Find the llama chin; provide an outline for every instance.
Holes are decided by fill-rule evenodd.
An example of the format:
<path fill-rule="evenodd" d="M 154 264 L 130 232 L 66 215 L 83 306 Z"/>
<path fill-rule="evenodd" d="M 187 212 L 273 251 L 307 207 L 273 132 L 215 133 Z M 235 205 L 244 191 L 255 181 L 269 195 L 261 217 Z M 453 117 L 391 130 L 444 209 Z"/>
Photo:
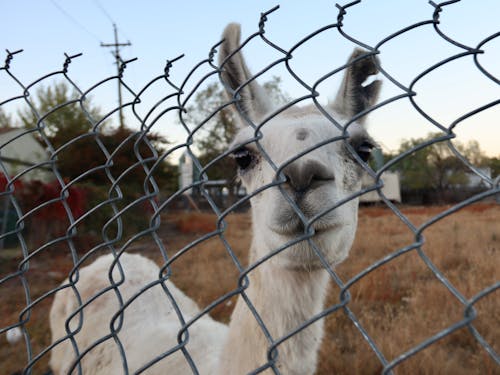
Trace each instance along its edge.
<path fill-rule="evenodd" d="M 323 310 L 329 277 L 317 252 L 330 264 L 338 264 L 347 257 L 354 238 L 357 224 L 358 200 L 350 199 L 360 188 L 361 160 L 366 160 L 374 144 L 363 125 L 365 115 L 349 126 L 349 138 L 313 106 L 291 108 L 262 123 L 265 118 L 278 109 L 272 107 L 262 88 L 251 75 L 240 50 L 240 25 L 230 23 L 224 31 L 219 60 L 221 78 L 238 118 L 238 130 L 230 149 L 239 168 L 239 175 L 243 185 L 252 196 L 251 203 L 253 237 L 249 254 L 249 264 L 254 264 L 278 249 L 283 250 L 248 273 L 248 286 L 245 290 L 246 299 L 250 300 L 275 341 L 283 337 Z M 124 309 L 124 324 L 117 334 L 127 357 L 127 365 L 130 372 L 138 370 L 151 359 L 177 346 L 181 326 L 177 313 L 161 287 L 167 288 L 187 322 L 201 312 L 198 306 L 171 282 L 159 279 L 160 271 L 156 265 L 142 256 L 123 253 L 117 260 L 110 255 L 99 258 L 93 263 L 79 270 L 80 278 L 75 285 L 84 303 L 109 286 L 108 274 L 118 273 L 116 261 L 123 267 L 125 278 L 119 289 L 125 301 L 138 299 Z M 73 289 L 66 280 L 56 295 L 50 314 L 53 349 L 50 364 L 55 374 L 66 374 L 76 359 L 74 347 L 78 346 L 80 354 L 94 345 L 80 360 L 83 373 L 118 374 L 123 368 L 122 357 L 110 332 L 110 321 L 121 307 L 112 289 L 83 308 L 83 321 L 79 323 L 78 304 Z M 194 321 L 189 327 L 189 339 L 186 349 L 201 374 L 245 374 L 268 363 L 270 344 L 244 298 L 240 294 L 228 327 L 213 320 L 206 314 Z M 378 59 L 357 48 L 349 59 L 339 91 L 334 102 L 324 109 L 341 124 L 376 103 L 380 87 L 379 80 L 363 86 L 366 77 L 377 73 Z M 284 341 L 277 347 L 278 355 L 276 365 L 282 374 L 313 375 L 317 366 L 317 357 L 323 334 L 323 320 L 319 320 Z M 191 370 L 182 352 L 177 349 L 143 373 L 152 374 L 187 374 Z M 255 129 L 250 122 L 261 125 L 262 138 L 255 141 Z M 108 338 L 96 346 L 96 340 L 107 334 Z M 300 236 L 309 236 L 293 244 Z M 69 335 L 78 328 L 78 334 Z"/>

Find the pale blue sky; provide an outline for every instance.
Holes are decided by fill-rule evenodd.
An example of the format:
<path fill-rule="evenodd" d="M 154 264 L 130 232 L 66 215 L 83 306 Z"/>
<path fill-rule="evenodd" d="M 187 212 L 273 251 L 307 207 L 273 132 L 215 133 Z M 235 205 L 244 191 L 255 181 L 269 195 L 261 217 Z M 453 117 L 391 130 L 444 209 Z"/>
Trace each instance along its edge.
<path fill-rule="evenodd" d="M 162 74 L 166 60 L 184 53 L 185 57 L 173 66 L 172 79 L 179 83 L 196 63 L 207 56 L 210 47 L 218 41 L 225 24 L 234 21 L 241 23 L 243 37 L 257 31 L 260 13 L 278 5 L 279 1 L 206 1 L 50 0 L 0 0 L 0 46 L 2 51 L 24 49 L 11 64 L 11 71 L 26 84 L 62 66 L 64 54 L 84 53 L 70 66 L 70 76 L 84 89 L 116 72 L 109 49 L 100 47 L 100 42 L 111 43 L 113 39 L 112 20 L 118 25 L 120 42 L 130 41 L 133 45 L 122 50 L 123 59 L 138 57 L 138 61 L 131 63 L 125 72 L 125 80 L 136 92 L 154 77 Z M 475 67 L 472 57 L 468 56 L 443 67 L 421 80 L 414 89 L 417 93 L 415 100 L 425 111 L 445 126 L 469 111 L 500 98 L 500 86 L 487 78 Z M 365 0 L 350 8 L 344 22 L 346 32 L 371 46 L 400 29 L 418 22 L 432 19 L 433 7 L 425 0 Z M 380 59 L 385 70 L 404 85 L 408 85 L 414 77 L 436 62 L 463 51 L 444 41 L 429 24 L 396 38 L 381 47 Z M 287 50 L 298 40 L 322 26 L 335 23 L 338 11 L 333 0 L 310 1 L 281 1 L 281 8 L 270 15 L 267 25 L 267 38 Z M 474 47 L 485 38 L 500 31 L 500 0 L 463 0 L 446 7 L 442 13 L 441 27 L 444 32 L 467 46 Z M 290 66 L 309 84 L 344 62 L 355 45 L 342 38 L 334 28 L 318 36 L 296 51 Z M 396 149 L 402 139 L 424 136 L 435 129 L 405 99 L 389 105 L 373 113 L 369 121 L 369 129 L 376 139 L 388 149 Z M 483 150 L 492 155 L 500 156 L 500 104 L 458 125 L 456 131 L 459 141 L 478 140 Z M 278 57 L 277 53 L 260 42 L 249 44 L 244 51 L 248 62 L 254 72 Z M 500 37 L 482 46 L 485 53 L 479 56 L 480 63 L 492 74 L 500 78 Z M 294 97 L 306 93 L 279 67 L 270 73 L 282 76 L 285 90 Z M 103 96 L 95 95 L 94 102 L 104 108 L 111 108 L 116 102 L 115 85 L 103 89 Z M 333 97 L 340 78 L 336 76 L 318 87 L 324 102 Z M 157 128 L 172 138 L 183 137 L 174 121 L 168 117 Z M 0 80 L 0 102 L 18 93 L 17 89 L 2 76 Z M 397 95 L 403 92 L 385 79 L 381 100 Z M 336 0 L 342 5 L 349 1 Z"/>

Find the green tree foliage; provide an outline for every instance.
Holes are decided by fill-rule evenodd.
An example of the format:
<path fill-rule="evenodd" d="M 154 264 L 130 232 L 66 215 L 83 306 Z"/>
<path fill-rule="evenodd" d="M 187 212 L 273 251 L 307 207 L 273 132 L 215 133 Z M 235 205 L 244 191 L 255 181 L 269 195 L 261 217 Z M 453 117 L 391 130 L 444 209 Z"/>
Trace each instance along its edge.
<path fill-rule="evenodd" d="M 491 168 L 491 173 L 493 178 L 494 177 L 500 176 L 500 157 L 493 157 L 489 159 L 488 159 L 486 163 L 487 163 L 487 166 Z"/>
<path fill-rule="evenodd" d="M 0 107 L 0 129 L 4 128 L 11 128 L 13 125 L 11 116 L 9 115 Z"/>
<path fill-rule="evenodd" d="M 203 167 L 219 156 L 227 147 L 236 132 L 236 120 L 232 111 L 228 108 L 223 108 L 204 124 L 195 136 L 195 142 L 196 146 L 200 152 L 198 158 Z M 222 87 L 216 82 L 210 84 L 196 95 L 193 104 L 188 107 L 188 122 L 192 124 L 200 124 L 205 121 L 221 106 L 227 101 Z M 232 161 L 227 158 L 221 160 L 208 169 L 207 173 L 210 179 L 215 180 L 224 180 L 234 177 L 234 169 Z"/>
<path fill-rule="evenodd" d="M 271 80 L 264 83 L 263 87 L 267 94 L 270 102 L 274 103 L 278 106 L 284 105 L 288 102 L 290 102 L 292 98 L 285 92 L 281 90 L 282 79 L 278 76 L 273 76 Z"/>
<path fill-rule="evenodd" d="M 468 170 L 466 166 L 452 151 L 446 142 L 436 142 L 408 155 L 397 163 L 393 168 L 400 173 L 402 188 L 414 190 L 425 189 L 442 190 L 449 189 L 467 182 L 467 174 Z M 481 166 L 485 165 L 486 159 L 477 142 L 473 141 L 466 143 L 454 142 L 455 148 L 473 164 L 477 166 Z M 438 138 L 441 134 L 430 134 L 423 138 L 416 138 L 403 141 L 400 146 L 398 154 L 411 150 L 420 145 L 431 140 Z"/>
<path fill-rule="evenodd" d="M 92 120 L 96 121 L 102 117 L 99 108 L 92 104 L 90 98 L 80 103 L 78 100 L 79 96 L 76 91 L 70 92 L 69 86 L 62 81 L 51 86 L 41 87 L 37 90 L 33 102 L 35 112 L 30 108 L 26 108 L 18 113 L 23 127 L 30 128 L 39 127 L 49 139 L 55 148 L 57 148 L 74 138 L 89 131 L 92 127 Z"/>
<path fill-rule="evenodd" d="M 146 174 L 139 160 L 149 160 L 144 164 L 150 168 L 154 163 L 154 155 L 162 152 L 168 144 L 167 140 L 159 134 L 151 132 L 147 134 L 147 140 L 127 127 L 112 128 L 108 121 L 100 122 L 103 117 L 98 107 L 94 106 L 90 98 L 80 103 L 78 93 L 70 90 L 67 84 L 61 82 L 52 86 L 40 88 L 37 92 L 34 100 L 35 112 L 28 108 L 20 112 L 19 116 L 24 127 L 29 128 L 40 127 L 57 154 L 57 165 L 62 176 L 71 180 L 85 174 L 84 182 L 102 186 L 110 183 L 109 172 L 114 179 L 120 178 L 127 187 L 126 191 L 135 194 L 142 192 Z M 177 182 L 177 175 L 174 168 L 165 162 L 156 169 L 154 177 L 160 179 L 162 183 L 170 189 L 175 190 Z M 99 122 L 99 127 L 93 132 L 93 126 Z M 112 158 L 107 160 L 111 154 Z"/>
<path fill-rule="evenodd" d="M 193 104 L 187 108 L 187 122 L 194 125 L 198 125 L 206 121 L 202 127 L 195 135 L 195 145 L 199 152 L 198 159 L 203 167 L 218 157 L 225 151 L 236 133 L 236 120 L 235 115 L 230 107 L 225 107 L 220 110 L 217 110 L 228 101 L 226 96 L 224 90 L 217 81 L 208 85 L 195 96 Z M 232 181 L 236 174 L 236 166 L 230 158 L 224 158 L 211 165 L 206 171 L 209 178 L 213 180 L 221 180 Z M 278 105 L 282 105 L 290 100 L 289 96 L 280 89 L 281 78 L 274 76 L 271 80 L 264 83 L 263 87 L 266 91 L 270 100 Z"/>
<path fill-rule="evenodd" d="M 488 163 L 486 156 L 481 149 L 478 141 L 474 140 L 471 140 L 466 143 L 456 143 L 456 147 L 459 152 L 466 157 L 467 160 L 474 165 L 480 167 L 486 166 Z"/>
<path fill-rule="evenodd" d="M 125 210 L 120 215 L 124 229 L 135 231 L 146 229 L 149 225 L 148 213 L 152 206 L 144 200 L 145 190 L 153 192 L 152 181 L 147 179 L 148 173 L 155 164 L 157 158 L 166 148 L 168 144 L 167 139 L 158 133 L 148 132 L 146 136 L 126 127 L 113 128 L 109 121 L 99 122 L 104 118 L 98 107 L 94 106 L 89 98 L 80 104 L 78 93 L 73 91 L 63 82 L 52 86 L 39 89 L 33 99 L 35 112 L 30 107 L 19 112 L 19 117 L 23 126 L 29 129 L 39 128 L 55 151 L 57 167 L 63 178 L 71 182 L 72 187 L 82 188 L 85 193 L 86 205 L 85 211 L 92 209 L 97 210 L 82 224 L 98 233 L 112 219 L 106 235 L 111 238 L 118 233 L 118 220 L 113 218 L 118 210 Z M 177 167 L 163 161 L 155 167 L 152 176 L 162 196 L 177 190 L 178 180 Z M 97 129 L 93 127 L 98 123 Z"/>

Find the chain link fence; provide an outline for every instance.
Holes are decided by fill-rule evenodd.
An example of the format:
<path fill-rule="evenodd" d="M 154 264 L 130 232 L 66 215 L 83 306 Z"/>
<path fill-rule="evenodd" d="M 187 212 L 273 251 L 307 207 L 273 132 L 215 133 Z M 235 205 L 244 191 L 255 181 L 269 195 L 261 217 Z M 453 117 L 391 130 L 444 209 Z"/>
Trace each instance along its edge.
<path fill-rule="evenodd" d="M 309 332 L 316 322 L 327 321 L 316 373 L 343 372 L 337 365 L 344 360 L 354 373 L 418 373 L 423 361 L 432 361 L 432 348 L 460 334 L 459 355 L 479 357 L 478 373 L 500 372 L 498 297 L 499 281 L 492 280 L 478 289 L 463 291 L 458 279 L 449 276 L 447 268 L 433 259 L 435 254 L 426 244 L 427 234 L 435 229 L 460 224 L 462 212 L 469 210 L 479 222 L 484 209 L 471 209 L 481 202 L 494 203 L 500 192 L 500 176 L 488 176 L 453 144 L 454 130 L 461 122 L 499 105 L 500 99 L 482 105 L 446 125 L 433 118 L 415 101 L 417 83 L 442 67 L 457 60 L 472 59 L 474 68 L 494 84 L 500 84 L 500 79 L 482 65 L 480 57 L 500 35 L 500 31 L 471 46 L 464 45 L 441 30 L 440 19 L 449 7 L 460 6 L 458 0 L 439 3 L 429 2 L 429 19 L 403 28 L 372 46 L 345 32 L 344 25 L 350 11 L 362 5 L 360 0 L 336 6 L 337 21 L 313 32 L 286 50 L 266 37 L 266 25 L 277 7 L 261 15 L 258 30 L 240 43 L 243 53 L 249 43 L 259 43 L 280 55 L 235 89 L 232 99 L 214 105 L 200 121 L 190 123 L 188 110 L 206 83 L 219 78 L 222 69 L 214 60 L 224 41 L 211 48 L 209 56 L 194 67 L 183 82 L 173 82 L 171 75 L 183 57 L 168 60 L 164 71 L 138 91 L 128 85 L 125 68 L 134 61 L 123 61 L 118 75 L 103 79 L 84 91 L 71 76 L 71 63 L 80 55 L 66 56 L 63 67 L 28 84 L 13 70 L 18 51 L 8 51 L 0 75 L 18 88 L 19 95 L 1 100 L 0 109 L 23 105 L 33 115 L 32 126 L 9 130 L 11 135 L 0 144 L 0 164 L 3 173 L 0 283 L 1 297 L 0 335 L 10 336 L 11 346 L 2 337 L 2 361 L 12 361 L 21 373 L 45 373 L 50 353 L 66 343 L 69 371 L 84 373 L 80 359 L 94 355 L 104 344 L 111 346 L 121 360 L 117 365 L 125 373 L 152 373 L 172 356 L 180 356 L 188 373 L 203 373 L 207 363 L 197 363 L 189 340 L 208 313 L 227 321 L 236 297 L 252 315 L 265 347 L 265 358 L 251 373 L 285 373 L 281 361 L 284 345 Z M 299 243 L 307 243 L 332 284 L 326 304 L 285 333 L 276 336 L 249 290 L 252 274 Z M 456 204 L 438 207 L 430 216 L 417 218 L 383 194 L 383 174 L 422 150 L 437 144 L 445 144 L 452 156 L 482 181 L 484 188 Z M 408 240 L 402 247 L 387 247 L 367 263 L 358 260 L 354 249 L 346 262 L 359 265 L 349 272 L 329 260 L 316 242 L 314 224 L 369 192 L 377 192 L 381 205 L 366 212 L 384 207 Z M 276 172 L 272 182 L 222 205 L 209 191 L 214 184 L 209 177 L 211 168 L 236 153 L 237 158 L 247 157 L 240 142 L 208 160 L 199 160 L 199 143 L 213 118 L 235 106 L 251 130 L 243 143 L 258 149 L 261 160 Z M 308 218 L 294 199 L 286 193 L 286 167 L 327 145 L 344 145 L 373 181 Z M 407 101 L 440 135 L 400 153 L 375 171 L 364 163 L 357 148 L 349 146 L 350 131 L 357 121 L 398 101 Z M 243 216 L 249 201 L 272 189 L 279 190 L 302 223 L 304 232 L 248 265 L 231 233 L 235 212 Z M 321 83 L 364 61 L 376 61 L 375 65 L 386 84 L 396 85 L 403 93 L 379 102 L 338 123 L 318 101 Z M 313 104 L 341 135 L 325 140 L 295 155 L 291 151 L 285 163 L 276 164 L 262 144 L 265 125 L 297 104 Z M 142 351 L 140 368 L 129 368 L 133 355 L 121 331 L 133 303 L 153 290 L 160 290 L 160 296 L 171 305 L 170 315 L 177 323 L 172 345 L 157 346 L 153 352 Z M 425 69 L 406 86 L 384 69 L 383 46 L 413 30 L 432 27 L 436 36 L 457 48 L 459 52 Z M 387 272 L 406 278 L 401 260 L 408 258 L 423 265 L 409 282 L 416 291 L 430 279 L 443 294 L 443 314 L 448 303 L 459 316 L 428 316 L 426 304 L 420 300 L 414 307 L 420 319 L 445 321 L 438 329 L 424 330 L 418 340 L 410 334 L 404 345 L 389 343 L 407 328 L 396 325 L 395 309 L 405 309 L 415 295 L 403 295 Z M 311 40 L 331 30 L 365 52 L 308 85 L 290 65 L 293 55 Z M 288 79 L 294 79 L 308 94 L 288 101 L 259 124 L 244 112 L 239 93 L 277 66 L 285 68 Z M 188 288 L 198 261 L 209 271 L 216 256 L 227 258 L 226 269 L 209 273 L 217 285 L 225 272 L 235 275 L 229 291 L 219 291 L 204 299 L 196 295 L 202 309 L 190 315 L 170 279 L 182 290 Z M 139 253 L 156 260 L 161 267 L 131 295 L 120 287 L 129 277 L 119 259 L 127 253 Z M 89 323 L 84 317 L 107 296 L 117 303 L 104 332 L 98 332 L 95 339 L 80 348 L 78 339 Z M 51 342 L 47 316 L 55 295 L 65 290 L 75 296 L 74 310 L 69 311 L 61 339 Z M 81 288 L 82 269 L 102 254 L 112 254 L 113 261 L 102 276 L 107 285 L 90 296 Z M 130 100 L 97 118 L 89 99 L 104 86 L 118 83 Z M 35 99 L 36 87 L 52 81 L 64 82 L 74 93 L 70 100 L 45 109 Z M 192 210 L 202 202 L 214 216 L 208 230 L 199 229 L 190 237 L 180 231 L 184 205 Z M 169 179 L 175 171 L 164 166 L 183 152 L 199 173 L 199 179 L 176 190 Z M 83 132 L 64 130 L 72 137 L 55 137 L 53 123 L 67 121 L 67 110 L 79 112 L 87 126 Z M 27 138 L 34 138 L 43 149 L 28 161 L 7 156 L 7 149 L 25 147 Z M 183 141 L 166 144 L 155 130 L 165 122 L 183 130 Z M 368 283 L 364 293 L 358 286 L 382 272 L 384 294 L 358 302 L 376 285 Z M 498 265 L 498 232 L 493 231 L 488 239 L 493 243 L 486 264 Z M 387 318 L 384 335 L 366 323 L 371 313 Z M 159 87 L 163 93 L 148 109 L 140 108 L 153 87 Z M 482 273 L 472 253 L 485 246 L 477 242 L 477 248 L 468 248 L 472 258 L 457 260 Z M 125 111 L 128 128 L 113 129 L 106 125 Z M 459 245 L 453 244 L 462 229 L 454 231 L 457 237 L 444 239 L 450 245 L 442 257 L 451 258 Z M 68 157 L 84 160 L 82 170 L 67 170 Z M 204 254 L 200 247 L 213 241 L 223 250 Z M 451 373 L 441 356 L 434 365 L 442 373 Z M 396 237 L 391 227 L 376 232 L 375 237 Z M 185 224 L 188 232 L 198 224 L 192 211 Z M 355 338 L 350 344 L 338 331 L 347 327 Z M 377 220 L 361 211 L 360 226 Z M 197 204 L 186 200 L 194 189 L 199 195 Z M 425 300 L 431 300 L 434 289 L 422 291 Z M 243 221 L 244 234 L 250 233 L 250 221 Z M 189 262 L 184 271 L 176 266 L 184 261 Z M 478 277 L 466 272 L 460 278 Z M 477 326 L 486 314 L 488 321 Z M 370 304 L 381 307 L 371 311 Z M 157 315 L 159 327 L 163 318 Z"/>

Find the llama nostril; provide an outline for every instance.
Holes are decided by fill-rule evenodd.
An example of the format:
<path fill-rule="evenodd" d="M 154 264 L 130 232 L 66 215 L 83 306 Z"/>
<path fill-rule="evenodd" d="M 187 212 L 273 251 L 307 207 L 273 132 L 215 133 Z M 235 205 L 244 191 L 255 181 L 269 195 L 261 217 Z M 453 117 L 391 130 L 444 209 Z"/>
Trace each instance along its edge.
<path fill-rule="evenodd" d="M 285 175 L 288 184 L 295 192 L 300 193 L 305 193 L 311 185 L 312 176 L 299 173 L 296 168 L 292 168 L 286 172 Z"/>
<path fill-rule="evenodd" d="M 324 165 L 317 161 L 310 160 L 303 162 L 297 161 L 289 165 L 282 170 L 287 180 L 288 185 L 296 192 L 303 193 L 310 189 L 324 184 L 331 183 L 334 179 L 333 171 L 331 171 Z"/>

